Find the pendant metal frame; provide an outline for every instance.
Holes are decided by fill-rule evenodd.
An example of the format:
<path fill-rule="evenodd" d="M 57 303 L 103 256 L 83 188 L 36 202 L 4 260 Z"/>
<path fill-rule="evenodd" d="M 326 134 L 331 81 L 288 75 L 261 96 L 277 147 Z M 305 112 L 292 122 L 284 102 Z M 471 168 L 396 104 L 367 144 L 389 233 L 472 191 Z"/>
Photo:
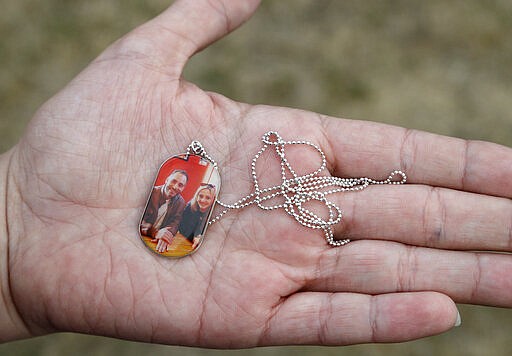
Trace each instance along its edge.
<path fill-rule="evenodd" d="M 161 164 L 150 191 L 139 225 L 139 236 L 148 249 L 159 255 L 172 258 L 179 258 L 190 255 L 199 249 L 204 241 L 207 228 L 220 191 L 221 179 L 215 162 L 201 154 L 192 153 L 188 151 L 187 153 L 176 155 L 169 158 Z M 203 212 L 200 204 L 204 205 L 209 196 L 211 202 L 207 211 Z M 194 246 L 192 240 L 199 235 L 199 242 Z M 185 183 L 180 191 L 180 183 Z M 165 229 L 169 232 L 161 231 Z M 163 246 L 166 250 L 162 251 Z"/>

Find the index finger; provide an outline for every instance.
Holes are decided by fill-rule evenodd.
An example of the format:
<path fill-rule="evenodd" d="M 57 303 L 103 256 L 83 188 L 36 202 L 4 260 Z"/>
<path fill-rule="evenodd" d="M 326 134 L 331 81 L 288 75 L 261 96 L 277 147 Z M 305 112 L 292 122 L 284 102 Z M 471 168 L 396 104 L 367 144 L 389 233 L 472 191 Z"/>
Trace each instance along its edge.
<path fill-rule="evenodd" d="M 321 120 L 327 148 L 331 152 L 326 152 L 332 163 L 332 173 L 337 176 L 370 176 L 377 179 L 387 176 L 391 170 L 399 169 L 407 173 L 408 183 L 413 183 L 444 187 L 510 198 L 512 197 L 512 148 L 488 142 L 467 140 L 377 123 L 334 118 L 322 116 Z"/>

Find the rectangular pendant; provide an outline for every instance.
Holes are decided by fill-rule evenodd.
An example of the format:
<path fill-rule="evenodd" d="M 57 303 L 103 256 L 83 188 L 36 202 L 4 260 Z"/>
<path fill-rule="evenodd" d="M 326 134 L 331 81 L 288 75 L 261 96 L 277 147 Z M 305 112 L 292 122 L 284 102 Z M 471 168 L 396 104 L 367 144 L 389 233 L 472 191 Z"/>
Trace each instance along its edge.
<path fill-rule="evenodd" d="M 202 244 L 208 223 L 220 190 L 220 176 L 214 164 L 202 156 L 194 154 L 181 154 L 170 158 L 161 165 L 151 190 L 139 227 L 140 236 L 147 247 L 157 254 L 168 257 L 182 257 L 190 254 L 197 250 Z"/>

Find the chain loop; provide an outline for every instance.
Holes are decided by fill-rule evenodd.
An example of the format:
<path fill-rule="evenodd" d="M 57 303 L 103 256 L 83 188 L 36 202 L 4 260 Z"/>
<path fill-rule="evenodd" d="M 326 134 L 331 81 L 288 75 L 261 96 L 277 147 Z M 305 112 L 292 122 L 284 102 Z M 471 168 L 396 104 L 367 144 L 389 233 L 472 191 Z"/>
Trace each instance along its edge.
<path fill-rule="evenodd" d="M 191 143 L 187 148 L 186 155 L 195 154 L 207 159 L 208 160 L 212 163 L 215 168 L 217 168 L 217 164 L 213 159 L 213 158 L 206 153 L 206 151 L 202 145 L 199 141 L 194 140 Z"/>

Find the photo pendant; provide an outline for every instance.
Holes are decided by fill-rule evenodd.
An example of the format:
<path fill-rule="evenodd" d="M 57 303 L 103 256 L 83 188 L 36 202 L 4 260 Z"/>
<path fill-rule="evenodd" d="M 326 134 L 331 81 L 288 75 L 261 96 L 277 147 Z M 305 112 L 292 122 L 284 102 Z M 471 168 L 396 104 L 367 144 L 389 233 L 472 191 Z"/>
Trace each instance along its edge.
<path fill-rule="evenodd" d="M 139 227 L 140 236 L 147 247 L 157 254 L 168 257 L 183 257 L 196 251 L 202 244 L 212 211 L 220 190 L 220 176 L 216 167 L 211 161 L 199 155 L 190 153 L 171 157 L 161 165 L 151 190 Z"/>

